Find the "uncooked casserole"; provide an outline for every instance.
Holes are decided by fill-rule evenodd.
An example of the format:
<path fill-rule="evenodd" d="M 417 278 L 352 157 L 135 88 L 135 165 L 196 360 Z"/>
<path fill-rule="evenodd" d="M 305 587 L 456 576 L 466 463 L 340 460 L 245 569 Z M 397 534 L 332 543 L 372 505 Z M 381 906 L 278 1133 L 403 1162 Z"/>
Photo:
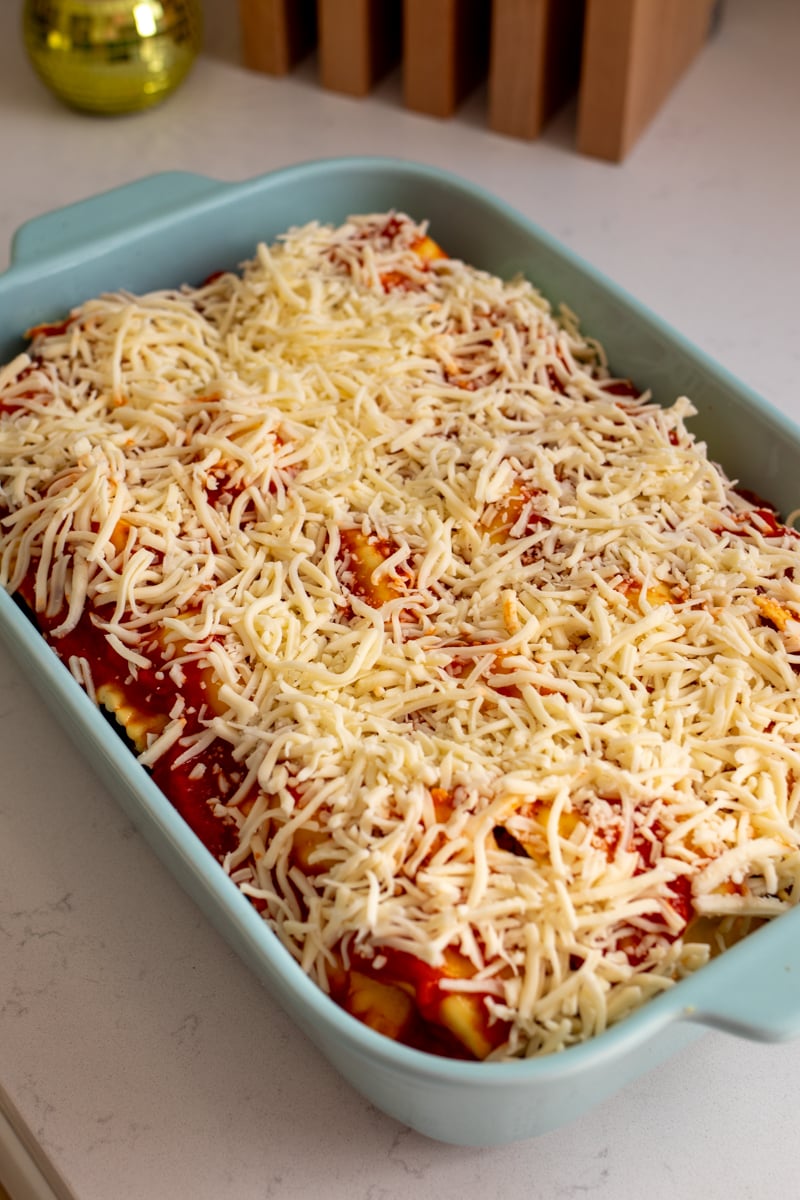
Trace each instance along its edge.
<path fill-rule="evenodd" d="M 766 502 L 734 487 L 691 433 L 692 399 L 653 404 L 642 380 L 619 379 L 572 312 L 553 309 L 525 278 L 503 280 L 446 255 L 421 223 L 395 211 L 293 228 L 237 271 L 164 292 L 105 294 L 30 332 L 30 347 L 0 370 L 0 576 L 90 696 L 117 719 L 144 767 L 308 974 L 355 1018 L 408 1045 L 450 1056 L 502 1060 L 552 1053 L 599 1033 L 798 900 L 800 586 L 797 536 Z"/>

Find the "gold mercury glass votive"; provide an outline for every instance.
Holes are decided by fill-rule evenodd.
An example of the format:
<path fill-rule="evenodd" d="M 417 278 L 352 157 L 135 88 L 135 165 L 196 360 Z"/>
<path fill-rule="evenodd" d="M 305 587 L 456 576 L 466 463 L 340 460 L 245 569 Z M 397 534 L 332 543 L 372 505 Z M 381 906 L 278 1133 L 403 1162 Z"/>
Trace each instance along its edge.
<path fill-rule="evenodd" d="M 100 113 L 119 113 L 135 111 L 158 103 L 178 87 L 189 71 L 201 46 L 202 18 L 200 0 L 25 0 L 23 14 L 24 44 L 33 66 L 44 83 L 67 104 L 79 109 Z"/>

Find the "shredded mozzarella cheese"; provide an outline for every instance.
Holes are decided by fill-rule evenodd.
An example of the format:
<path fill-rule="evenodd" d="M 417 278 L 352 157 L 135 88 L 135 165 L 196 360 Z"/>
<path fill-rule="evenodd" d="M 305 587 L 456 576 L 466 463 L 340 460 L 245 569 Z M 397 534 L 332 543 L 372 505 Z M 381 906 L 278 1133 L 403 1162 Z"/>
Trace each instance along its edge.
<path fill-rule="evenodd" d="M 297 958 L 324 988 L 334 956 L 404 950 L 435 967 L 454 948 L 471 964 L 469 977 L 447 979 L 448 991 L 483 994 L 493 1019 L 509 1026 L 498 1058 L 550 1052 L 598 1032 L 698 965 L 741 927 L 796 904 L 800 879 L 798 844 L 800 580 L 796 539 L 735 491 L 686 428 L 693 408 L 685 396 L 662 408 L 611 379 L 601 351 L 523 279 L 507 282 L 453 259 L 422 260 L 414 249 L 426 230 L 398 214 L 294 229 L 243 267 L 200 286 L 139 296 L 113 293 L 85 303 L 0 371 L 0 582 L 14 592 L 33 574 L 36 610 L 56 618 L 54 644 L 89 611 L 124 673 L 151 665 L 154 637 L 168 665 L 164 686 L 180 691 L 188 664 L 199 663 L 216 685 L 199 738 L 185 735 L 181 705 L 139 756 L 149 766 L 178 743 L 198 780 L 214 738 L 232 747 L 243 774 L 215 810 L 238 827 L 238 845 L 224 865 Z M 72 673 L 91 690 L 89 663 L 73 658 Z M 697 914 L 715 919 L 713 934 L 703 933 Z"/>

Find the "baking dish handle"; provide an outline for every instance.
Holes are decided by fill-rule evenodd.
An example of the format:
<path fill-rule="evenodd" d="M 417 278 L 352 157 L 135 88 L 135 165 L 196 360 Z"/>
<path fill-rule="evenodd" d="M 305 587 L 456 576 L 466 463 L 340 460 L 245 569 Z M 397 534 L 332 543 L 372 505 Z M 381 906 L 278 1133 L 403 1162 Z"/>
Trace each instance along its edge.
<path fill-rule="evenodd" d="M 12 239 L 10 258 L 12 265 L 26 265 L 53 258 L 82 246 L 124 233 L 134 224 L 138 226 L 150 219 L 155 220 L 199 200 L 226 189 L 230 185 L 215 179 L 186 172 L 175 171 L 156 174 L 135 181 L 33 218 L 19 227 Z"/>
<path fill-rule="evenodd" d="M 726 952 L 688 981 L 684 1018 L 753 1040 L 772 1042 L 788 1040 L 800 1034 L 800 911 L 795 911 L 771 923 Z"/>

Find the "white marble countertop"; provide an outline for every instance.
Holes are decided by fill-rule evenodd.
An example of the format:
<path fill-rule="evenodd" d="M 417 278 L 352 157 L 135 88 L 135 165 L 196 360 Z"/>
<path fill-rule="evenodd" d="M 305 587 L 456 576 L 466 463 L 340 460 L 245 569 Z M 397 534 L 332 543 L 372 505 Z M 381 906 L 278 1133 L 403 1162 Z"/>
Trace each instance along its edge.
<path fill-rule="evenodd" d="M 700 1196 L 738 1198 L 797 1195 L 797 1107 L 800 1102 L 800 1042 L 775 1048 L 713 1033 L 567 1128 L 509 1148 L 464 1150 L 433 1143 L 377 1112 L 345 1085 L 275 1006 L 168 875 L 43 707 L 4 652 L 0 659 L 0 1089 L 77 1200 L 307 1198 L 387 1200 L 409 1196 L 509 1200 L 593 1195 L 597 1200 Z M 0 269 L 15 228 L 29 217 L 152 172 L 179 168 L 236 180 L 301 160 L 350 153 L 386 154 L 435 163 L 488 187 L 601 268 L 784 411 L 800 421 L 800 339 L 797 328 L 800 89 L 797 82 L 800 8 L 793 0 L 729 0 L 725 23 L 622 167 L 581 158 L 570 148 L 575 114 L 563 113 L 536 144 L 517 142 L 487 132 L 479 93 L 447 124 L 403 111 L 396 77 L 363 102 L 325 93 L 316 84 L 312 61 L 284 81 L 250 74 L 239 63 L 233 4 L 206 0 L 210 46 L 181 90 L 159 110 L 119 121 L 80 116 L 59 106 L 37 82 L 22 55 L 17 4 L 0 6 Z"/>

